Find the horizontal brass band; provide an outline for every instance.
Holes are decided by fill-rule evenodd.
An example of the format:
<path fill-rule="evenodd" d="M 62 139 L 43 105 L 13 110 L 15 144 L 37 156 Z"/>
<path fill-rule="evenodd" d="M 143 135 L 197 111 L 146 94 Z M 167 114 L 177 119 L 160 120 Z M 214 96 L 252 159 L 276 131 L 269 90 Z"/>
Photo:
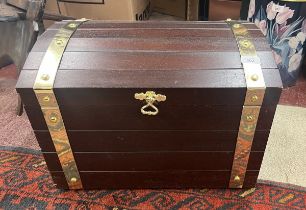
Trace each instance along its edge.
<path fill-rule="evenodd" d="M 59 30 L 50 44 L 46 52 L 39 68 L 33 88 L 37 99 L 40 105 L 46 123 L 55 148 L 69 187 L 71 189 L 81 189 L 83 188 L 80 176 L 73 154 L 63 120 L 56 97 L 53 91 L 53 86 L 61 59 L 70 38 L 80 24 L 86 21 L 84 18 L 80 20 L 70 21 L 64 27 Z"/>
<path fill-rule="evenodd" d="M 230 188 L 242 188 L 244 183 L 245 175 L 248 163 L 250 153 L 255 132 L 258 119 L 266 88 L 259 57 L 257 56 L 255 47 L 246 27 L 241 23 L 228 19 L 226 22 L 231 28 L 236 40 L 241 58 L 241 62 L 243 67 L 247 89 L 241 117 L 233 163 L 229 185 Z"/>

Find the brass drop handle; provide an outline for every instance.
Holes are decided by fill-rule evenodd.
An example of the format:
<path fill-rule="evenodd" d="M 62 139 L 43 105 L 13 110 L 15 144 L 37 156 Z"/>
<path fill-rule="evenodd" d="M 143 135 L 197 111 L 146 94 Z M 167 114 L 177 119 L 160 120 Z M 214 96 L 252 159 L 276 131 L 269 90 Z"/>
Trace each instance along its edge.
<path fill-rule="evenodd" d="M 159 112 L 158 108 L 154 105 L 154 103 L 159 102 L 166 101 L 166 97 L 165 95 L 157 94 L 153 91 L 146 91 L 146 93 L 135 93 L 135 99 L 140 100 L 145 100 L 147 104 L 145 105 L 141 108 L 141 113 L 145 115 L 157 115 Z M 152 108 L 153 110 L 154 111 L 148 110 L 146 109 L 148 108 Z"/>

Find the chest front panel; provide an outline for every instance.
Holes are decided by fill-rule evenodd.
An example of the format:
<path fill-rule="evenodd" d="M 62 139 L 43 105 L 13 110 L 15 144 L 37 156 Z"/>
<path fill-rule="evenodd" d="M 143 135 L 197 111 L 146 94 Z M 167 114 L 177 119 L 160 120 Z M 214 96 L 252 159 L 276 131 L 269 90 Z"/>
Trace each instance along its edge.
<path fill-rule="evenodd" d="M 231 27 L 226 22 L 178 22 L 116 23 L 96 21 L 89 21 L 81 24 L 71 37 L 60 60 L 52 90 L 56 99 L 83 188 L 87 189 L 98 188 L 167 188 L 210 187 L 225 188 L 229 186 L 237 144 L 237 139 L 248 88 L 239 50 Z M 33 89 L 34 83 L 47 50 L 55 35 L 67 23 L 63 22 L 54 25 L 41 36 L 31 51 L 18 81 L 17 90 L 21 96 L 34 131 L 54 180 L 60 188 L 68 188 L 62 163 L 59 159 L 57 149 L 54 145 L 54 139 L 50 133 L 39 102 Z M 252 23 L 244 23 L 255 46 L 257 55 L 260 60 L 265 84 L 265 92 L 252 142 L 244 180 L 241 187 L 251 187 L 255 185 L 266 144 L 281 90 L 281 81 L 271 53 L 265 39 Z M 155 96 L 149 95 L 146 91 L 154 91 Z"/>

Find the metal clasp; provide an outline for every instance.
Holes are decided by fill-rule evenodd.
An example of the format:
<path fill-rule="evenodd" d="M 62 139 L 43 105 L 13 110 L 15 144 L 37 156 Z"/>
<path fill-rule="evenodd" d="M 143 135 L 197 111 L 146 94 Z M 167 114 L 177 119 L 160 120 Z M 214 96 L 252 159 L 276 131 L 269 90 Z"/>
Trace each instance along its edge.
<path fill-rule="evenodd" d="M 138 100 L 145 100 L 147 104 L 142 107 L 141 109 L 141 113 L 145 115 L 157 115 L 159 111 L 157 107 L 154 104 L 154 103 L 159 102 L 166 101 L 166 97 L 165 95 L 157 94 L 153 91 L 146 91 L 146 93 L 135 93 L 134 97 Z M 146 110 L 148 108 L 152 108 L 153 110 L 154 111 Z"/>

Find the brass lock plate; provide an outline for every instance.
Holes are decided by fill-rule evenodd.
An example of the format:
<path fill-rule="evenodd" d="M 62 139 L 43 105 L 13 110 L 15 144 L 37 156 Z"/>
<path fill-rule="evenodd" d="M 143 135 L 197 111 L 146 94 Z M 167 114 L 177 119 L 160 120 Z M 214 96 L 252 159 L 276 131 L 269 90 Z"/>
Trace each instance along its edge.
<path fill-rule="evenodd" d="M 161 94 L 157 94 L 153 91 L 146 91 L 146 93 L 135 93 L 134 97 L 135 99 L 143 101 L 143 100 L 147 103 L 141 109 L 141 113 L 145 115 L 156 115 L 159 113 L 159 109 L 156 107 L 156 103 L 166 101 L 166 96 Z M 152 109 L 153 111 L 149 110 Z"/>

